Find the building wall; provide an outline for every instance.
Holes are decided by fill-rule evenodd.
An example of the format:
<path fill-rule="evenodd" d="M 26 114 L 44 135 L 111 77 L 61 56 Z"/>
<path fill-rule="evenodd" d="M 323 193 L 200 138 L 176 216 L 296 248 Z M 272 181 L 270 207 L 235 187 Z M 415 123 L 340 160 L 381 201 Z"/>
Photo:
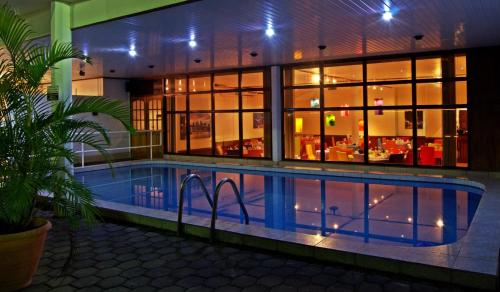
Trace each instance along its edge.
<path fill-rule="evenodd" d="M 500 47 L 488 48 L 471 50 L 467 56 L 468 86 L 468 95 L 470 110 L 469 116 L 470 136 L 470 166 L 472 170 L 491 171 L 500 171 L 500 81 L 500 55 L 498 54 Z"/>

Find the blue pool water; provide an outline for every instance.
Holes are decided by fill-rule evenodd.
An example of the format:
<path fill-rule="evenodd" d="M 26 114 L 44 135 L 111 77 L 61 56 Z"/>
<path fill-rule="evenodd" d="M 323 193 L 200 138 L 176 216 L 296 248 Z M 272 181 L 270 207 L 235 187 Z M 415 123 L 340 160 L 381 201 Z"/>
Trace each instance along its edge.
<path fill-rule="evenodd" d="M 304 233 L 336 237 L 344 239 L 387 244 L 417 246 L 430 246 L 452 243 L 462 237 L 467 231 L 481 198 L 482 191 L 475 188 L 456 185 L 388 180 L 373 180 L 326 176 L 294 175 L 286 173 L 247 171 L 209 168 L 188 168 L 177 166 L 155 165 L 114 168 L 115 176 L 108 170 L 81 172 L 77 174 L 78 179 L 90 187 L 98 199 L 108 201 L 176 212 L 180 185 L 183 178 L 190 173 L 200 174 L 212 196 L 217 182 L 226 177 L 233 179 L 239 188 L 250 217 L 250 224 Z M 185 195 L 184 214 L 188 214 L 209 217 L 211 209 L 197 181 L 192 182 Z M 243 222 L 243 215 L 229 185 L 225 185 L 222 190 L 219 202 L 218 219 Z"/>

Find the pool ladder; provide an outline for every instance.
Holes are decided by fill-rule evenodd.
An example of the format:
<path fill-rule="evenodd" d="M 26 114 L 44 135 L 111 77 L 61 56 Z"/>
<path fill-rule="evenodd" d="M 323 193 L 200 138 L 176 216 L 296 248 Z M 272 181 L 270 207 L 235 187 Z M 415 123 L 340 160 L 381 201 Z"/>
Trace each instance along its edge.
<path fill-rule="evenodd" d="M 183 233 L 183 228 L 182 217 L 183 213 L 184 197 L 185 189 L 189 182 L 194 179 L 199 181 L 206 198 L 211 208 L 210 240 L 213 242 L 215 235 L 215 222 L 217 218 L 217 211 L 218 201 L 221 189 L 224 184 L 229 183 L 231 186 L 245 218 L 245 224 L 248 225 L 249 223 L 249 218 L 248 213 L 245 207 L 242 199 L 235 183 L 232 179 L 226 177 L 219 181 L 215 189 L 213 202 L 208 191 L 201 177 L 197 174 L 190 174 L 182 180 L 179 195 L 178 217 L 177 222 L 177 234 L 180 235 Z"/>

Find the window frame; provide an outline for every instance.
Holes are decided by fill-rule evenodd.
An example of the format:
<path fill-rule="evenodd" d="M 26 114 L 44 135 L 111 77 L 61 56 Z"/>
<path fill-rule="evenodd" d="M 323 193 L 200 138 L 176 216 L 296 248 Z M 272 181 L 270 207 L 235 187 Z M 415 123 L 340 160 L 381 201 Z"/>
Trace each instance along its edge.
<path fill-rule="evenodd" d="M 272 160 L 272 115 L 271 100 L 270 67 L 254 67 L 256 68 L 233 69 L 186 74 L 180 74 L 168 76 L 163 79 L 163 87 L 165 99 L 176 95 L 175 86 L 171 86 L 166 91 L 166 80 L 169 80 L 169 84 L 176 80 L 181 78 L 186 81 L 186 87 L 184 91 L 178 93 L 186 96 L 186 103 L 185 110 L 179 111 L 175 109 L 175 101 L 170 103 L 168 108 L 165 106 L 165 116 L 173 117 L 177 114 L 182 114 L 186 115 L 186 151 L 182 153 L 172 151 L 174 150 L 175 137 L 165 137 L 164 140 L 171 147 L 165 147 L 164 153 L 169 155 L 215 157 L 222 158 L 252 159 L 263 160 Z M 264 127 L 264 157 L 248 157 L 243 154 L 244 135 L 243 122 L 243 113 L 261 113 L 262 111 L 268 118 L 269 124 Z M 215 115 L 219 113 L 234 113 L 238 114 L 238 133 L 239 155 L 218 155 L 216 149 L 217 142 L 216 139 Z M 211 131 L 210 135 L 211 143 L 211 147 L 210 154 L 193 154 L 191 148 L 190 125 L 190 115 L 194 113 L 206 113 L 211 114 Z M 197 110 L 190 110 L 190 97 L 194 93 L 190 91 L 190 80 L 193 78 L 210 75 L 210 91 L 198 91 L 194 94 L 210 94 L 211 101 L 211 105 L 209 109 Z M 215 93 L 237 93 L 238 97 L 238 106 L 234 109 L 215 109 Z M 214 89 L 214 80 L 216 75 L 227 75 L 229 74 L 237 74 L 238 78 L 238 85 L 236 89 Z M 263 96 L 262 104 L 262 108 L 257 108 L 243 109 L 243 92 L 262 92 Z M 262 72 L 262 87 L 242 87 L 242 77 L 244 73 Z M 170 131 L 170 136 L 173 136 L 174 131 Z M 266 126 L 269 133 L 266 136 Z M 165 134 L 168 132 L 165 126 Z M 176 123 L 170 123 L 171 126 Z"/>
<path fill-rule="evenodd" d="M 282 125 L 281 130 L 281 160 L 286 161 L 297 161 L 311 163 L 369 165 L 379 165 L 393 167 L 416 167 L 446 169 L 470 169 L 470 146 L 471 136 L 470 119 L 467 119 L 467 137 L 468 145 L 467 166 L 463 167 L 446 165 L 440 166 L 421 165 L 418 163 L 417 130 L 416 122 L 417 118 L 417 111 L 428 109 L 438 109 L 442 110 L 451 109 L 465 109 L 470 113 L 469 98 L 467 94 L 467 103 L 417 105 L 416 86 L 420 83 L 431 83 L 440 82 L 444 85 L 451 82 L 456 86 L 456 82 L 465 81 L 468 90 L 468 81 L 469 75 L 466 69 L 465 76 L 456 76 L 455 71 L 447 75 L 442 67 L 441 78 L 416 79 L 416 61 L 422 59 L 441 58 L 442 62 L 446 58 L 455 60 L 456 56 L 466 56 L 467 63 L 467 51 L 457 51 L 435 52 L 415 54 L 393 55 L 326 61 L 322 61 L 294 64 L 281 65 L 281 121 Z M 412 135 L 412 143 L 413 159 L 412 164 L 389 164 L 370 162 L 368 158 L 369 140 L 370 135 L 368 132 L 369 126 L 368 111 L 377 109 L 394 110 L 411 110 L 413 122 Z M 364 162 L 344 161 L 330 161 L 325 159 L 325 137 L 324 124 L 325 112 L 341 110 L 362 110 L 364 125 L 364 158 Z M 287 158 L 285 144 L 287 140 L 285 136 L 285 114 L 297 111 L 320 111 L 320 160 L 307 160 Z M 368 86 L 389 84 L 411 84 L 411 104 L 406 105 L 376 106 L 368 104 Z M 368 81 L 367 74 L 367 64 L 376 63 L 409 60 L 411 64 L 411 78 L 407 80 L 375 81 Z M 348 107 L 324 107 L 324 89 L 331 87 L 342 87 L 363 86 L 363 105 Z M 351 65 L 362 64 L 363 74 L 362 82 L 331 84 L 324 84 L 324 67 Z M 302 88 L 320 88 L 320 108 L 295 108 L 285 107 L 285 90 Z M 285 71 L 305 67 L 320 67 L 320 81 L 318 85 L 286 85 Z"/>

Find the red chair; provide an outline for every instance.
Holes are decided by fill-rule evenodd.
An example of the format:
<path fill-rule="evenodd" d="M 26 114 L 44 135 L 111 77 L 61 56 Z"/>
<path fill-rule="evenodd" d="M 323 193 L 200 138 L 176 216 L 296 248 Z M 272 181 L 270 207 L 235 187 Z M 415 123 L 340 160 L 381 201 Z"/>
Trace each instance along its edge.
<path fill-rule="evenodd" d="M 420 149 L 420 164 L 423 165 L 435 165 L 436 163 L 435 155 L 434 154 L 435 150 L 434 147 L 426 146 L 422 146 Z"/>
<path fill-rule="evenodd" d="M 406 152 L 406 154 L 404 158 L 404 164 L 411 165 L 413 164 L 413 151 L 414 150 L 410 149 Z"/>

